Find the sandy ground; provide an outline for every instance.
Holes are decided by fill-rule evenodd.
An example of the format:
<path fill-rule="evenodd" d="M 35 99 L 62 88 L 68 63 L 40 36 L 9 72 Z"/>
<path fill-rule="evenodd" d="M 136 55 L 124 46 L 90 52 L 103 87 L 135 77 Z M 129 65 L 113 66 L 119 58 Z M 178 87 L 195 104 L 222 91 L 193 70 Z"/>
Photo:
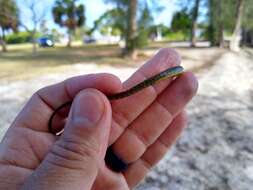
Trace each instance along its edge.
<path fill-rule="evenodd" d="M 186 190 L 250 190 L 253 186 L 253 87 L 253 66 L 252 57 L 248 57 L 245 53 L 236 54 L 230 53 L 225 53 L 211 68 L 207 68 L 202 70 L 199 77 L 200 85 L 198 94 L 188 107 L 188 111 L 190 118 L 189 126 L 186 131 L 172 151 L 166 157 L 149 175 L 144 182 L 138 189 Z"/>
<path fill-rule="evenodd" d="M 252 51 L 248 53 L 244 52 L 237 54 L 227 52 L 223 52 L 222 56 L 218 55 L 216 49 L 198 49 L 188 50 L 180 47 L 179 51 L 182 56 L 183 66 L 188 69 L 196 71 L 199 78 L 200 86 L 198 94 L 187 108 L 190 118 L 189 126 L 184 134 L 176 145 L 153 171 L 148 176 L 143 183 L 136 189 L 141 190 L 145 189 L 152 190 L 160 189 L 165 190 L 242 190 L 250 190 L 253 186 L 253 89 L 253 72 Z M 127 78 L 136 70 L 139 65 L 132 67 L 120 68 L 109 66 L 98 66 L 92 63 L 88 64 L 78 63 L 71 66 L 59 66 L 59 70 L 63 70 L 65 72 L 45 74 L 25 80 L 15 81 L 4 79 L 0 79 L 0 114 L 1 118 L 0 123 L 0 132 L 2 136 L 13 119 L 30 96 L 38 89 L 46 85 L 57 82 L 74 75 L 98 72 L 108 72 L 118 75 L 123 81 Z"/>

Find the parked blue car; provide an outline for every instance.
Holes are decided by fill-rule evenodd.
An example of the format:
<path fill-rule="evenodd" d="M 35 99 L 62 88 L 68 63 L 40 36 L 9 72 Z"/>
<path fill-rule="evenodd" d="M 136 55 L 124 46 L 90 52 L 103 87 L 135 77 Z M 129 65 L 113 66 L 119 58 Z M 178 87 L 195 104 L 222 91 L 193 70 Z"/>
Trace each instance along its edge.
<path fill-rule="evenodd" d="M 53 40 L 47 37 L 42 37 L 38 39 L 38 43 L 40 47 L 54 47 L 54 43 Z"/>

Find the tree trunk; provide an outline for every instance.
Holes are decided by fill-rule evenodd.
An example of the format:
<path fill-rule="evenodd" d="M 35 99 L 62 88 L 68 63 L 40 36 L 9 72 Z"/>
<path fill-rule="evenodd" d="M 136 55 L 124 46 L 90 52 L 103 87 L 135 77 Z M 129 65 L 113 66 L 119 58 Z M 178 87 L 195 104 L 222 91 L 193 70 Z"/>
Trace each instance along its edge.
<path fill-rule="evenodd" d="M 224 29 L 223 22 L 221 22 L 219 28 L 219 46 L 220 48 L 224 48 L 225 44 L 224 46 Z"/>
<path fill-rule="evenodd" d="M 2 45 L 2 52 L 7 52 L 7 48 L 6 43 L 1 37 L 0 42 L 1 47 Z"/>
<path fill-rule="evenodd" d="M 237 52 L 240 51 L 240 47 L 241 31 L 241 25 L 243 13 L 243 7 L 244 9 L 243 4 L 244 0 L 237 0 L 236 15 L 236 21 L 234 30 L 231 41 L 230 42 L 230 50 Z"/>
<path fill-rule="evenodd" d="M 211 46 L 217 45 L 215 43 L 215 34 L 214 19 L 214 12 L 213 8 L 214 4 L 213 0 L 210 0 L 208 1 L 209 5 L 208 9 L 209 11 L 209 20 L 208 35 L 208 39 L 211 43 Z"/>
<path fill-rule="evenodd" d="M 218 17 L 219 21 L 218 20 L 219 24 L 218 35 L 219 40 L 218 43 L 219 43 L 219 47 L 222 48 L 224 47 L 224 26 L 222 12 L 222 1 L 220 0 L 218 3 L 218 11 L 219 19 Z"/>
<path fill-rule="evenodd" d="M 7 52 L 7 47 L 5 39 L 5 31 L 2 27 L 2 36 L 0 36 L 0 44 L 2 47 L 2 52 Z"/>
<path fill-rule="evenodd" d="M 72 47 L 72 31 L 70 28 L 68 31 L 68 40 L 67 47 L 70 48 Z"/>
<path fill-rule="evenodd" d="M 195 0 L 195 5 L 193 9 L 192 25 L 191 32 L 191 46 L 194 47 L 196 46 L 196 38 L 197 22 L 198 14 L 199 10 L 199 6 L 200 0 Z"/>
<path fill-rule="evenodd" d="M 35 55 L 37 54 L 37 46 L 36 39 L 35 34 L 36 36 L 36 31 L 32 31 L 31 35 L 32 41 L 32 47 L 33 45 L 32 50 L 32 54 Z"/>
<path fill-rule="evenodd" d="M 137 55 L 136 49 L 136 45 L 135 41 L 137 36 L 137 0 L 129 0 L 128 9 L 128 23 L 126 39 L 126 43 L 125 52 L 124 51 L 125 56 L 129 56 L 130 57 L 133 59 L 135 59 Z"/>

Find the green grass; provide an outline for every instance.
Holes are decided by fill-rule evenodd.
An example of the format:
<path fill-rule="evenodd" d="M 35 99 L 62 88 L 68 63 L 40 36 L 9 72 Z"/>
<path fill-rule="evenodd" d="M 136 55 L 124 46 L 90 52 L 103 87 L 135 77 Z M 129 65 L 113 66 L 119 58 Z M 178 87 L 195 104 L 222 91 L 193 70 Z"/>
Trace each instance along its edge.
<path fill-rule="evenodd" d="M 39 48 L 36 55 L 32 55 L 31 48 L 29 44 L 25 44 L 19 46 L 17 45 L 9 47 L 9 52 L 5 53 L 0 54 L 1 65 L 10 62 L 16 62 L 23 63 L 32 64 L 36 63 L 36 66 L 41 65 L 50 65 L 50 66 L 62 64 L 69 64 L 73 63 L 80 62 L 98 61 L 105 57 L 120 58 L 120 50 L 117 46 L 111 45 L 112 46 L 107 45 L 85 46 L 75 46 L 71 48 L 67 48 L 59 46 L 52 48 Z"/>
<path fill-rule="evenodd" d="M 8 45 L 8 52 L 4 53 L 0 53 L 0 78 L 28 78 L 35 75 L 42 73 L 49 72 L 54 72 L 59 71 L 60 67 L 64 66 L 68 66 L 75 63 L 80 63 L 87 64 L 91 63 L 102 64 L 108 64 L 118 66 L 124 66 L 131 65 L 131 61 L 121 57 L 121 52 L 120 48 L 116 45 L 86 45 L 84 46 L 77 43 L 71 48 L 68 48 L 58 45 L 54 48 L 38 48 L 38 51 L 36 55 L 32 55 L 32 48 L 30 44 L 12 45 Z"/>

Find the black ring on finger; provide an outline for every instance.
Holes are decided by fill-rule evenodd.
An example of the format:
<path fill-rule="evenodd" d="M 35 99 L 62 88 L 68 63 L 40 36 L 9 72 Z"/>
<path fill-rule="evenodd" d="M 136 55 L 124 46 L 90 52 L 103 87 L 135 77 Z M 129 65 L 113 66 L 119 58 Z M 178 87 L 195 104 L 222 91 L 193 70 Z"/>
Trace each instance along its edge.
<path fill-rule="evenodd" d="M 105 161 L 106 165 L 112 170 L 118 173 L 121 172 L 125 171 L 128 167 L 128 164 L 124 162 L 121 158 L 114 153 L 112 149 L 112 146 L 111 146 L 109 147 L 108 148 L 106 152 L 105 159 Z"/>

